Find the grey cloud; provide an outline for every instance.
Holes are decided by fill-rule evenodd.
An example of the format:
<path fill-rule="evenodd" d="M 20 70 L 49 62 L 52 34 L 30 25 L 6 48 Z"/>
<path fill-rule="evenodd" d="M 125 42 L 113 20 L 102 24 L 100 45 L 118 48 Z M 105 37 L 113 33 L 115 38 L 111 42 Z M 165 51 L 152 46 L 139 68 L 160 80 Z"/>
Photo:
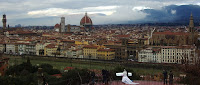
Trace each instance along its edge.
<path fill-rule="evenodd" d="M 121 22 L 138 20 L 142 19 L 146 17 L 148 13 L 143 12 L 139 11 L 133 11 L 132 8 L 135 7 L 139 6 L 150 7 L 150 8 L 162 10 L 162 7 L 171 5 L 176 4 L 195 4 L 199 3 L 200 4 L 199 0 L 0 0 L 0 15 L 4 14 L 5 13 L 10 21 L 7 21 L 13 25 L 18 24 L 22 24 L 26 25 L 37 24 L 43 23 L 43 25 L 53 25 L 57 22 L 59 22 L 59 16 L 51 17 L 45 16 L 38 18 L 34 18 L 33 16 L 29 16 L 27 13 L 31 11 L 48 9 L 51 8 L 73 9 L 75 10 L 84 8 L 89 7 L 108 6 L 120 6 L 120 8 L 115 9 L 116 12 L 111 15 L 107 15 L 100 13 L 92 14 L 91 16 L 94 22 L 94 24 L 98 24 L 115 23 L 121 23 Z M 68 21 L 68 22 L 65 23 L 75 24 L 79 24 L 80 19 L 83 15 L 84 13 L 79 15 L 75 14 L 77 15 L 70 15 L 66 16 Z M 50 20 L 54 20 L 56 21 L 49 22 L 47 21 Z M 0 26 L 2 26 L 2 23 L 0 23 Z"/>

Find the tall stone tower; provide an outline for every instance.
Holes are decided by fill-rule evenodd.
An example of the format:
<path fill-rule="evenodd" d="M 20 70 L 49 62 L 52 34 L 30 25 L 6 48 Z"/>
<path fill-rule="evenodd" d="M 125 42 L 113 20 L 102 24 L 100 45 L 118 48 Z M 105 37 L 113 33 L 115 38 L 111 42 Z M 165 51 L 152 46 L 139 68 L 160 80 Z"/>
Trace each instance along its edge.
<path fill-rule="evenodd" d="M 194 22 L 192 12 L 190 16 L 189 28 L 188 32 L 190 33 L 190 38 L 191 36 L 190 40 L 191 44 L 194 44 Z"/>
<path fill-rule="evenodd" d="M 70 24 L 68 24 L 67 27 L 67 32 L 70 32 L 71 28 Z"/>
<path fill-rule="evenodd" d="M 4 13 L 2 21 L 3 23 L 3 33 L 5 31 L 6 27 L 6 21 L 7 23 L 6 15 Z"/>
<path fill-rule="evenodd" d="M 61 17 L 61 32 L 65 32 L 65 17 Z"/>
<path fill-rule="evenodd" d="M 192 32 L 193 34 L 194 30 L 194 22 L 192 12 L 190 16 L 189 28 L 189 32 Z"/>

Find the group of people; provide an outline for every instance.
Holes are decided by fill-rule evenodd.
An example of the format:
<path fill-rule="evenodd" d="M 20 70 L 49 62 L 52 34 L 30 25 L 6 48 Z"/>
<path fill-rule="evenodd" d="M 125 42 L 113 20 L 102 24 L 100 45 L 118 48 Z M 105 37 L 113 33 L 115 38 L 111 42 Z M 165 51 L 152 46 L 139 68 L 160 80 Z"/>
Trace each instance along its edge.
<path fill-rule="evenodd" d="M 163 70 L 163 76 L 164 84 L 167 84 L 168 83 L 167 79 L 168 81 L 168 72 L 165 70 Z M 170 71 L 169 76 L 169 84 L 172 85 L 173 85 L 173 78 L 174 76 L 172 71 Z"/>
<path fill-rule="evenodd" d="M 102 72 L 102 78 L 103 76 L 102 82 L 107 85 L 108 83 L 110 74 L 109 71 L 103 69 Z M 91 73 L 91 81 L 90 85 L 94 85 L 95 83 L 95 72 L 93 70 Z"/>
<path fill-rule="evenodd" d="M 110 76 L 109 71 L 103 69 L 102 72 L 103 79 L 103 83 L 107 85 L 109 80 L 109 74 Z"/>
<path fill-rule="evenodd" d="M 173 79 L 174 75 L 172 71 L 171 70 L 168 75 L 168 72 L 165 70 L 163 70 L 163 76 L 164 84 L 167 84 L 168 82 L 168 77 L 169 79 L 169 85 L 173 85 Z M 108 84 L 109 78 L 110 74 L 109 76 L 109 71 L 103 69 L 102 71 L 103 81 L 102 82 L 107 85 Z M 92 80 L 91 85 L 93 85 L 95 84 L 95 72 L 91 72 L 91 82 Z M 124 70 L 123 75 L 122 82 L 126 82 L 124 81 L 129 79 L 130 80 L 127 76 L 127 72 L 125 71 Z M 132 84 L 136 84 L 138 83 L 134 83 Z"/>

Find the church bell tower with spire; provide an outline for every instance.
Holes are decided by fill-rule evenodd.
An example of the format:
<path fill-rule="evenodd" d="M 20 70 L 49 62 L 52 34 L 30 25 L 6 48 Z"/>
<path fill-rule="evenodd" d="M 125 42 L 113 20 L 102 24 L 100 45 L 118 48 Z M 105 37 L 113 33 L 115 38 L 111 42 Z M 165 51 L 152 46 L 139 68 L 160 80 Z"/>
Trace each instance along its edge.
<path fill-rule="evenodd" d="M 192 13 L 191 12 L 189 25 L 189 30 L 187 30 L 191 33 L 195 32 L 194 31 L 194 22 Z"/>
<path fill-rule="evenodd" d="M 191 43 L 192 44 L 196 43 L 194 41 L 194 21 L 192 13 L 191 12 L 190 19 L 188 32 L 190 33 L 190 34 L 191 39 L 190 37 L 191 41 L 190 39 Z"/>

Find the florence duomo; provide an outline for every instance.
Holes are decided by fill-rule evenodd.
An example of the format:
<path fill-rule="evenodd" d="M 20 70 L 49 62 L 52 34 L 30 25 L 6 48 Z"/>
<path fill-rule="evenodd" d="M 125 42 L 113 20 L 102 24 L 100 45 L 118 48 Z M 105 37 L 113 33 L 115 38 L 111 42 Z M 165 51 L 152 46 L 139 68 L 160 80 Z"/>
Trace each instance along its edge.
<path fill-rule="evenodd" d="M 0 7 L 1 22 L 0 25 L 0 85 L 200 85 L 200 12 L 200 4 L 199 0 L 144 0 L 1 0 Z"/>
<path fill-rule="evenodd" d="M 91 18 L 88 16 L 87 11 L 84 16 L 84 18 L 83 16 L 81 20 L 80 21 L 80 26 L 70 26 L 70 25 L 69 23 L 66 27 L 65 24 L 65 17 L 61 17 L 61 21 L 60 25 L 58 24 L 57 23 L 54 27 L 54 30 L 58 32 L 90 32 L 94 29 L 93 24 Z"/>

